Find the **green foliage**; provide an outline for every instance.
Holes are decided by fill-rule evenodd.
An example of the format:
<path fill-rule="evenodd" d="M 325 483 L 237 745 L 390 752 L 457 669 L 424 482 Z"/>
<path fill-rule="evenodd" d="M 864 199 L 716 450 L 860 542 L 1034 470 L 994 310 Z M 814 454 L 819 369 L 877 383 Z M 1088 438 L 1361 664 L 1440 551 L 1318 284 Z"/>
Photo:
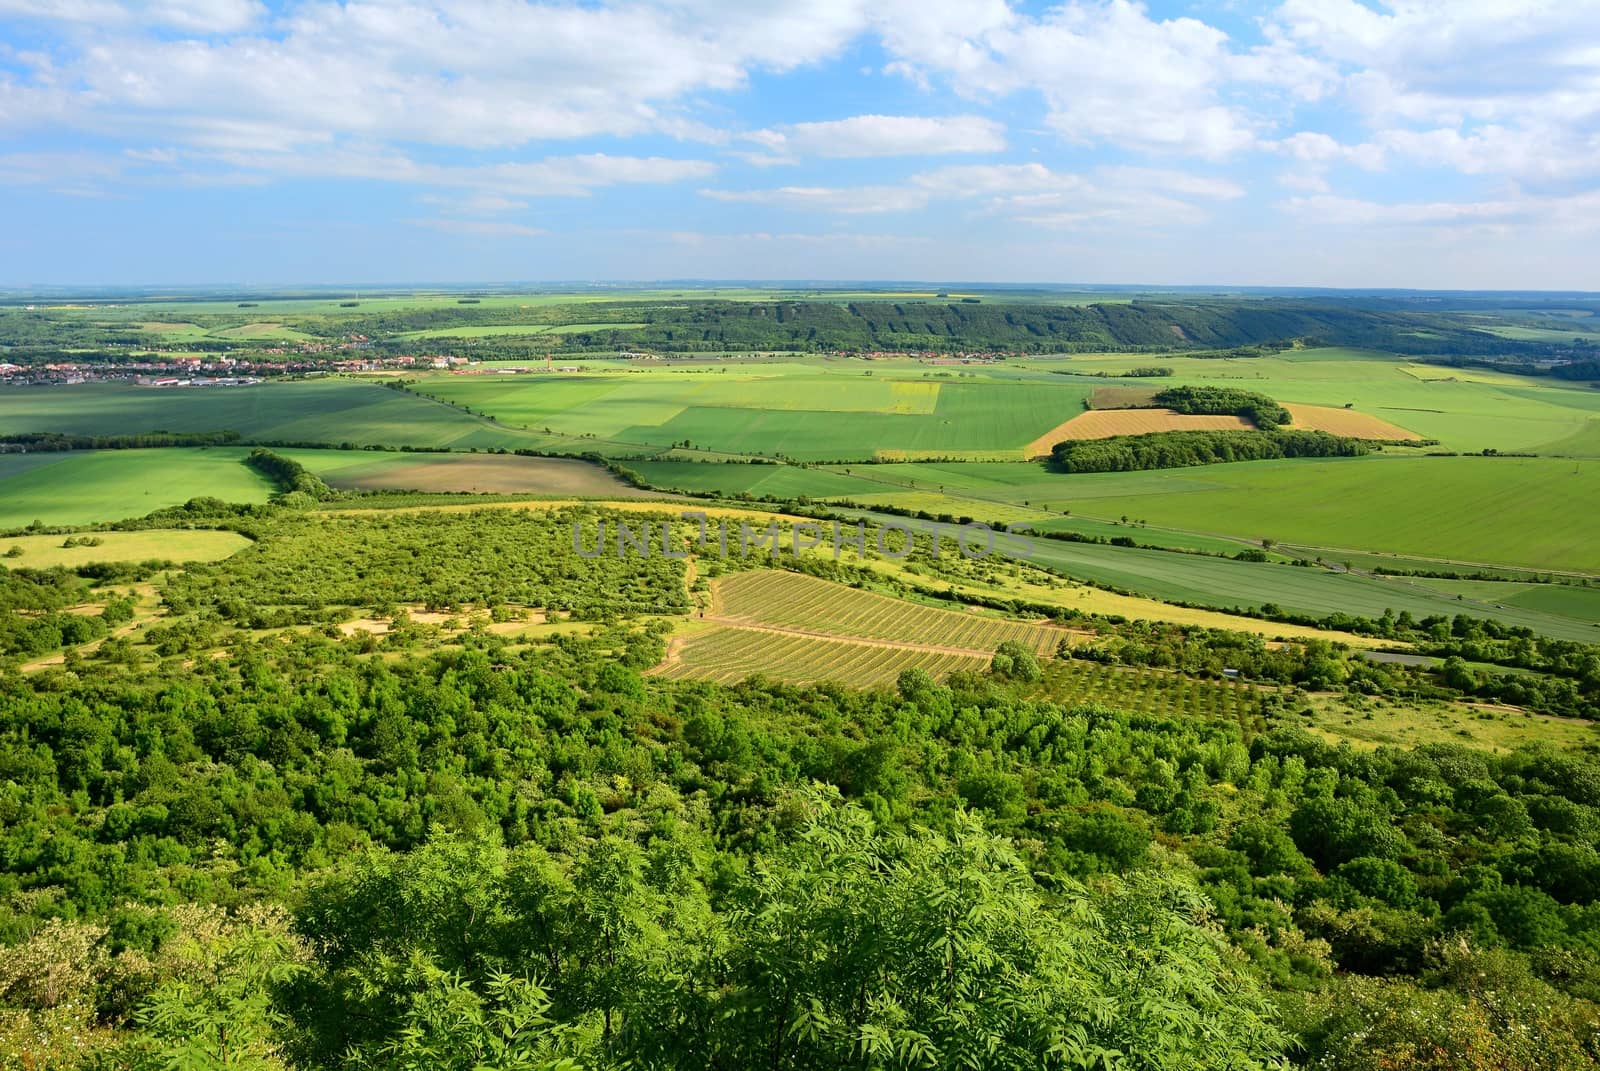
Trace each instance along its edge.
<path fill-rule="evenodd" d="M 289 496 L 298 495 L 315 502 L 331 498 L 334 494 L 327 484 L 297 461 L 275 453 L 267 449 L 258 447 L 252 450 L 245 459 L 245 463 L 271 480 L 279 487 L 280 501 Z"/>
<path fill-rule="evenodd" d="M 1428 1053 L 1440 1038 L 1473 1038 L 1472 1058 L 1518 1060 L 1522 1051 L 1480 1039 L 1531 1028 L 1558 1053 L 1580 1052 L 1600 986 L 1600 762 L 1546 747 L 1497 755 L 1452 746 L 1356 753 L 1299 731 L 1295 686 L 1400 692 L 1426 686 L 1426 672 L 1365 664 L 1338 647 L 1142 623 L 1109 628 L 1066 663 L 1002 645 L 986 673 L 901 673 L 894 690 L 667 682 L 645 671 L 664 656 L 662 623 L 634 615 L 688 608 L 681 562 L 574 554 L 568 521 L 596 522 L 596 511 L 496 511 L 269 514 L 241 519 L 260 540 L 228 561 L 191 567 L 163 587 L 172 616 L 56 669 L 0 677 L 0 941 L 0 1058 L 46 1066 L 365 1068 L 590 1067 L 1089 1066 L 1110 1052 L 1146 1068 L 1273 1066 L 1286 1046 L 1261 987 L 1305 994 L 1292 1029 L 1331 1067 L 1360 1067 L 1363 1029 L 1393 1054 Z M 1594 671 L 1593 650 L 1445 618 L 1372 624 L 1434 635 L 1435 650 L 1537 665 L 1581 696 Z M 534 644 L 484 631 L 435 636 L 400 609 L 561 604 L 601 625 Z M 17 617 L 44 621 L 83 597 L 85 578 L 63 571 L 0 573 L 0 591 Z M 321 629 L 363 607 L 396 624 L 382 641 Z M 1463 941 L 1489 958 L 1447 967 L 1438 949 Z M 1165 700 L 1179 689 L 1209 699 L 1186 712 Z M 256 636 L 230 630 L 264 621 L 285 626 Z M 293 933 L 270 905 L 294 905 Z M 1114 693 L 1119 710 L 1086 701 Z"/>
<path fill-rule="evenodd" d="M 1140 471 L 1243 461 L 1306 457 L 1360 457 L 1370 452 L 1360 440 L 1342 438 L 1318 431 L 1238 431 L 1175 431 L 1087 440 L 1068 440 L 1054 445 L 1051 458 L 1060 471 L 1071 473 Z"/>
<path fill-rule="evenodd" d="M 999 645 L 991 662 L 991 671 L 996 677 L 1024 682 L 1033 682 L 1039 680 L 1042 675 L 1037 657 L 1033 651 L 1025 644 L 1016 640 L 1008 640 Z"/>
<path fill-rule="evenodd" d="M 1250 420 L 1262 430 L 1274 430 L 1280 425 L 1290 423 L 1292 418 L 1288 410 L 1271 398 L 1261 394 L 1234 388 L 1211 386 L 1178 386 L 1162 390 L 1153 396 L 1150 403 L 1186 414 L 1236 415 Z"/>
<path fill-rule="evenodd" d="M 1067 882 L 1045 897 L 1015 852 L 969 816 L 956 816 L 950 832 L 885 833 L 861 810 L 823 792 L 804 791 L 789 798 L 789 847 L 757 855 L 715 898 L 707 894 L 705 853 L 659 819 L 649 846 L 608 832 L 563 862 L 541 851 L 435 841 L 403 861 L 380 855 L 315 891 L 301 922 L 325 950 L 296 997 L 313 1059 L 357 1067 L 469 1067 L 514 1055 L 512 1066 L 646 1066 L 664 1069 L 815 1068 L 844 1066 L 1025 1067 L 1250 1068 L 1276 1066 L 1285 1041 L 1264 999 L 1209 923 L 1200 897 L 1177 880 L 1145 875 L 1092 892 Z M 539 970 L 539 984 L 511 977 L 510 965 Z"/>
<path fill-rule="evenodd" d="M 620 519 L 636 530 L 650 522 L 655 538 L 665 518 L 580 509 L 553 511 L 533 518 L 519 510 L 486 509 L 455 513 L 382 512 L 376 515 L 318 515 L 289 517 L 258 530 L 266 539 L 223 562 L 192 567 L 164 588 L 166 605 L 182 613 L 203 612 L 253 627 L 324 621 L 340 607 L 376 608 L 418 603 L 430 610 L 455 610 L 468 605 L 487 609 L 508 604 L 570 612 L 592 618 L 618 612 L 682 612 L 688 610 L 681 560 L 618 554 L 615 534 Z M 603 521 L 612 541 L 596 554 L 595 533 Z M 585 561 L 574 554 L 575 526 L 590 557 Z"/>

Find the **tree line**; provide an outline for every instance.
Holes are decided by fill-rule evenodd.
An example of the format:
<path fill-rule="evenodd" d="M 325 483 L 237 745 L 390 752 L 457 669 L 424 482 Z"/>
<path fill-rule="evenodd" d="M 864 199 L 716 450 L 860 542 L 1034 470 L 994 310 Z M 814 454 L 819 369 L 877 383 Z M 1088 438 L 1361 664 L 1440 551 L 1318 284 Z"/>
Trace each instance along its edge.
<path fill-rule="evenodd" d="M 1069 440 L 1054 445 L 1050 459 L 1058 471 L 1069 473 L 1135 471 L 1257 460 L 1303 457 L 1360 457 L 1372 452 L 1362 440 L 1343 438 L 1319 431 L 1287 430 L 1265 431 L 1174 431 L 1086 440 Z"/>

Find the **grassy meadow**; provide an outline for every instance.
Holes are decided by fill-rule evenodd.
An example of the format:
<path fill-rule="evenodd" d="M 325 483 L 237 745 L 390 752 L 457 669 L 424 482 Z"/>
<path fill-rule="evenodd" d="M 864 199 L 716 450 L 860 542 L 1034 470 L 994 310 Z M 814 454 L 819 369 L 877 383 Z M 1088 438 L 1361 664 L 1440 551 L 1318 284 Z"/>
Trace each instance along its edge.
<path fill-rule="evenodd" d="M 64 546 L 69 538 L 58 535 L 28 535 L 0 538 L 0 552 L 7 567 L 42 569 L 61 567 L 72 569 L 91 563 L 159 560 L 183 563 L 221 560 L 250 545 L 250 539 L 235 532 L 200 529 L 150 529 L 130 532 L 119 531 L 96 533 L 93 545 Z"/>
<path fill-rule="evenodd" d="M 38 521 L 48 525 L 80 525 L 133 518 L 198 497 L 213 497 L 232 502 L 265 502 L 275 489 L 267 480 L 242 462 L 249 450 L 235 447 L 125 450 L 19 455 L 0 454 L 0 529 L 20 528 Z"/>

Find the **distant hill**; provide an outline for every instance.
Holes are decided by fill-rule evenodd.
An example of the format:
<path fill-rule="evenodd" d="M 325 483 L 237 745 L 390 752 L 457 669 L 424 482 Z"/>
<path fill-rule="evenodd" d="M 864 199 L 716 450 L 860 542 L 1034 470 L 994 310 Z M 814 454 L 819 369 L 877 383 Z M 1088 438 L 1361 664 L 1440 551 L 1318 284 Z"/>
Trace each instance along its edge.
<path fill-rule="evenodd" d="M 777 350 L 989 350 L 1007 352 L 1049 352 L 1210 350 L 1286 344 L 1302 339 L 1314 344 L 1378 349 L 1415 355 L 1552 356 L 1551 344 L 1506 339 L 1465 325 L 1458 316 L 1336 303 L 1250 300 L 1246 301 L 1108 303 L 1083 305 L 961 302 L 693 301 L 672 304 L 619 302 L 583 307 L 588 321 L 613 321 L 620 326 L 571 331 L 560 337 L 565 348 L 603 348 L 622 336 L 630 345 L 666 351 Z M 510 318 L 517 310 L 455 310 L 408 315 L 401 312 L 374 319 L 369 334 L 431 326 L 438 323 L 486 325 Z"/>

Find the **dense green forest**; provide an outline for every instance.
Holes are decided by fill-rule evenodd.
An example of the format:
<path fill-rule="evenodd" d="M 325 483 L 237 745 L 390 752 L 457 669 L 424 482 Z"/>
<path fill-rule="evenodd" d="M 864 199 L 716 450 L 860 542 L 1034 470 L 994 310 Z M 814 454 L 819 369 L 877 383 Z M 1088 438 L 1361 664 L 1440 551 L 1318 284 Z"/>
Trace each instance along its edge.
<path fill-rule="evenodd" d="M 1249 420 L 1263 430 L 1274 430 L 1281 425 L 1291 423 L 1292 417 L 1288 410 L 1271 398 L 1256 392 L 1211 386 L 1177 386 L 1157 392 L 1151 399 L 1151 405 L 1168 408 L 1181 414 L 1200 415 L 1235 415 Z"/>
<path fill-rule="evenodd" d="M 226 1053 L 306 1067 L 543 1066 L 837 1066 L 871 1043 L 872 1066 L 966 1066 L 963 1045 L 995 1046 L 975 1066 L 1088 1066 L 1113 1051 L 1130 1067 L 1267 1067 L 1283 1052 L 1337 1067 L 1583 1067 L 1593 1058 L 1600 971 L 1597 763 L 1547 750 L 1497 757 L 1452 747 L 1364 755 L 1320 743 L 1268 711 L 1251 724 L 1163 721 L 1058 700 L 1047 668 L 1007 666 L 940 685 L 909 671 L 894 692 L 654 684 L 638 674 L 660 654 L 654 630 L 623 629 L 518 652 L 485 635 L 397 662 L 320 635 L 232 644 L 226 658 L 139 664 L 113 649 L 86 665 L 8 683 L 2 698 L 5 932 L 25 970 L 0 975 L 14 1052 L 35 1052 L 82 1035 L 132 1061 L 219 1060 Z M 1412 1054 L 1438 1044 L 1462 1062 L 1428 1063 Z"/>
<path fill-rule="evenodd" d="M 1389 618 L 1371 625 L 1447 660 L 1439 669 L 1373 663 L 1329 642 L 1273 644 L 1253 635 L 1064 614 L 1096 637 L 1051 658 L 1006 645 L 988 670 L 935 679 L 910 669 L 888 690 L 667 682 L 649 676 L 695 581 L 680 559 L 577 555 L 569 525 L 593 510 L 308 511 L 290 495 L 227 517 L 257 544 L 218 564 L 8 571 L 0 576 L 7 621 L 29 627 L 152 578 L 167 612 L 136 641 L 116 635 L 36 672 L 0 671 L 0 1064 L 37 1068 L 746 1068 L 924 1067 L 1333 1068 L 1357 1071 L 1586 1068 L 1600 1053 L 1600 756 L 1546 746 L 1497 754 L 1449 744 L 1362 752 L 1306 731 L 1306 690 L 1385 698 L 1464 694 L 1524 681 L 1521 700 L 1595 716 L 1600 652 L 1483 622 Z M 1073 691 L 1068 657 L 1107 672 L 1253 681 L 1258 701 L 1229 717 L 1160 717 L 1087 703 Z M 766 556 L 713 569 L 782 564 L 860 585 L 872 574 L 826 555 L 788 562 Z M 531 606 L 563 621 L 529 639 L 493 629 Z M 411 605 L 459 615 L 460 629 L 412 621 Z M 337 627 L 360 613 L 389 618 L 381 635 Z M 949 577 L 996 566 L 944 557 Z"/>
<path fill-rule="evenodd" d="M 1371 452 L 1361 440 L 1338 437 L 1325 432 L 1296 430 L 1240 431 L 1161 432 L 1086 440 L 1069 440 L 1056 444 L 1052 450 L 1052 464 L 1064 473 L 1131 471 L 1292 457 L 1357 457 Z"/>

